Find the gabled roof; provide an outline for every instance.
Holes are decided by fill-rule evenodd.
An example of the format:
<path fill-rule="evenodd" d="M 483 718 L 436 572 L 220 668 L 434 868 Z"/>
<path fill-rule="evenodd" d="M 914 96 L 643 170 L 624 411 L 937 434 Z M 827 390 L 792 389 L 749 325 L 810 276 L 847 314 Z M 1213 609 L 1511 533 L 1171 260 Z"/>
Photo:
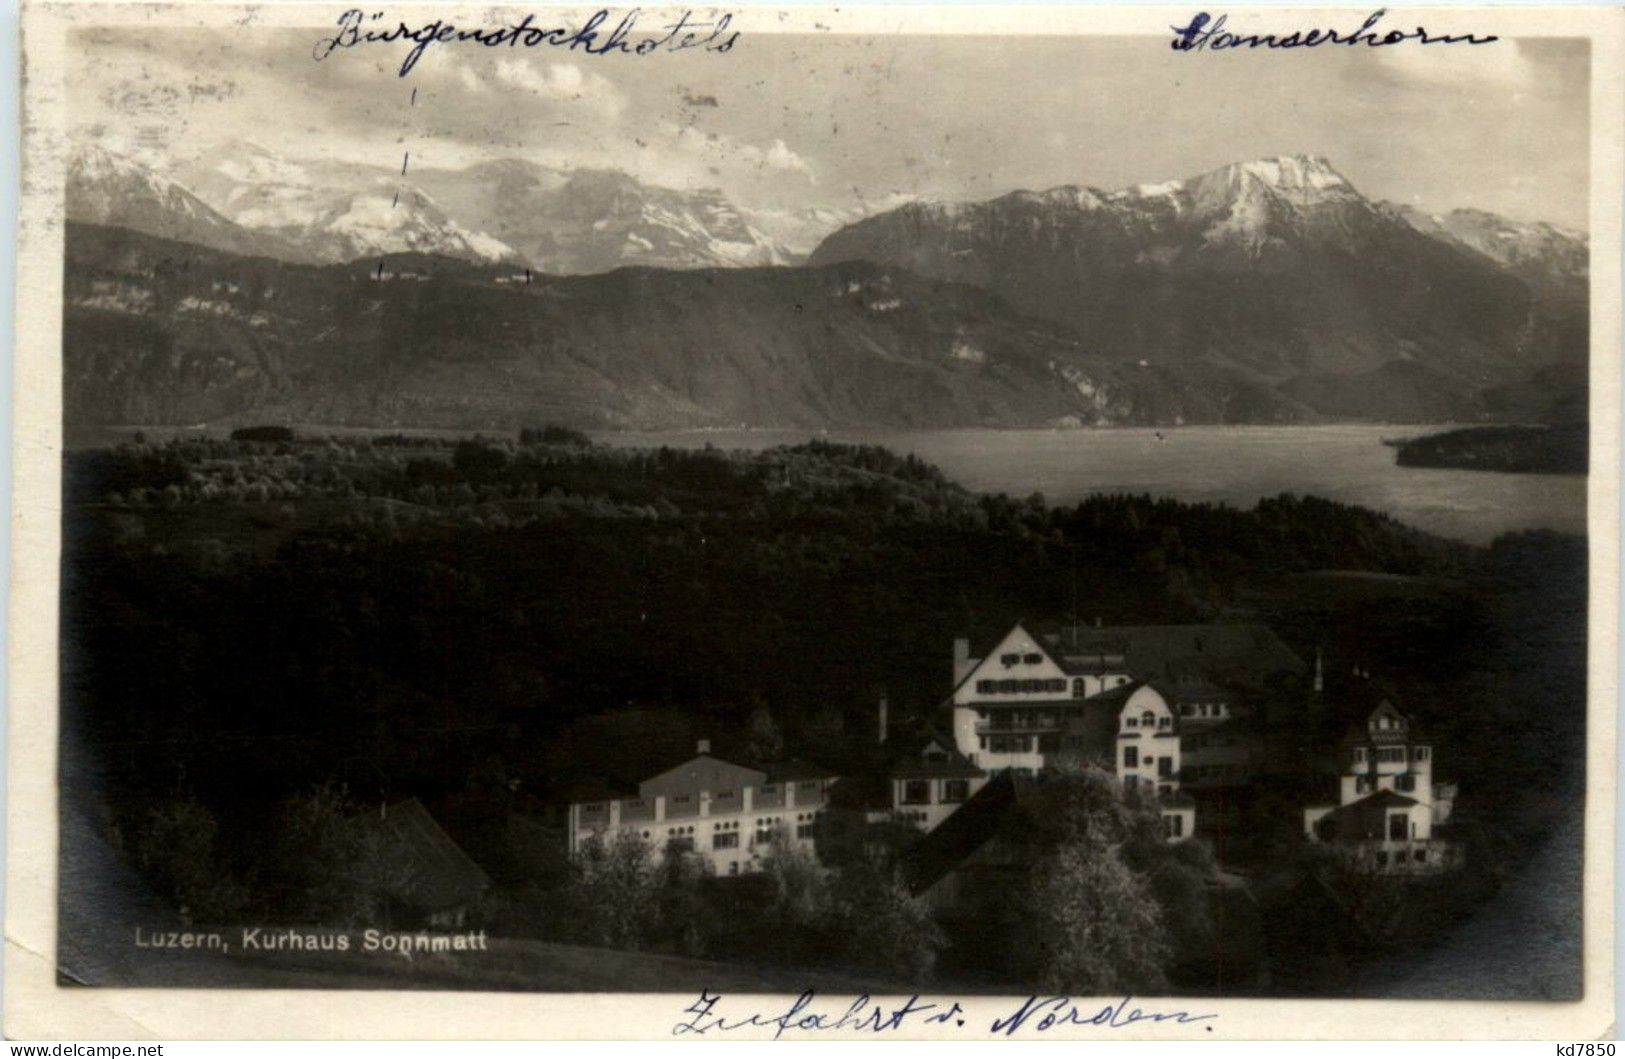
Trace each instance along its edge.
<path fill-rule="evenodd" d="M 708 752 L 690 755 L 687 759 L 642 780 L 639 784 L 639 796 L 650 797 L 660 793 L 662 789 L 671 792 L 695 793 L 716 787 L 718 782 L 736 783 L 741 786 L 756 786 L 766 781 L 766 774 L 763 770 L 721 759 Z M 732 780 L 719 779 L 731 774 Z"/>
<path fill-rule="evenodd" d="M 385 806 L 379 815 L 366 814 L 365 819 L 381 841 L 388 864 L 400 870 L 399 878 L 386 880 L 386 888 L 394 898 L 423 912 L 435 912 L 468 904 L 478 899 L 490 885 L 489 877 L 449 836 L 416 798 Z"/>
<path fill-rule="evenodd" d="M 1264 676 L 1283 671 L 1301 674 L 1306 666 L 1267 626 L 1260 624 L 1210 624 L 1094 627 L 1063 625 L 1046 628 L 1035 635 L 1052 653 L 1084 659 L 1117 653 L 1124 655 L 1128 672 L 1142 680 L 1169 676 L 1177 681 L 1183 675 L 1217 675 L 1230 670 Z"/>
<path fill-rule="evenodd" d="M 958 751 L 954 742 L 933 729 L 927 728 L 913 739 L 898 744 L 899 752 L 888 764 L 885 771 L 889 779 L 947 778 L 974 778 L 987 774 Z M 941 760 L 927 760 L 925 755 L 933 746 L 942 753 Z"/>
<path fill-rule="evenodd" d="M 1346 805 L 1339 806 L 1324 815 L 1316 826 L 1325 831 L 1334 839 L 1350 841 L 1381 839 L 1386 836 L 1386 818 L 1388 810 L 1397 809 L 1407 810 L 1421 803 L 1389 789 L 1382 789 Z"/>
<path fill-rule="evenodd" d="M 778 783 L 836 779 L 838 774 L 830 768 L 800 759 L 788 759 L 783 761 L 764 763 L 757 767 L 766 773 L 768 783 Z"/>

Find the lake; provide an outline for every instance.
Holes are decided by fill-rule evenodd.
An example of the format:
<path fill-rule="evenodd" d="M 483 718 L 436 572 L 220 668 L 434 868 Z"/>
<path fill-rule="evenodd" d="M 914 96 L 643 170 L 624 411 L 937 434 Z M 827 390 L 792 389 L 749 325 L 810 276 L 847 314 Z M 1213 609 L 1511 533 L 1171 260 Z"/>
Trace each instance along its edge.
<path fill-rule="evenodd" d="M 1192 426 L 1157 429 L 882 431 L 757 430 L 605 433 L 597 439 L 613 445 L 758 449 L 820 437 L 827 440 L 878 445 L 926 459 L 968 489 L 1024 496 L 1041 491 L 1051 503 L 1070 503 L 1095 493 L 1147 493 L 1194 502 L 1222 502 L 1244 507 L 1280 493 L 1310 494 L 1381 511 L 1420 529 L 1482 545 L 1508 531 L 1542 527 L 1579 535 L 1586 531 L 1586 481 L 1585 477 L 1398 467 L 1394 452 L 1381 439 L 1442 431 L 1449 427 L 1337 426 Z"/>

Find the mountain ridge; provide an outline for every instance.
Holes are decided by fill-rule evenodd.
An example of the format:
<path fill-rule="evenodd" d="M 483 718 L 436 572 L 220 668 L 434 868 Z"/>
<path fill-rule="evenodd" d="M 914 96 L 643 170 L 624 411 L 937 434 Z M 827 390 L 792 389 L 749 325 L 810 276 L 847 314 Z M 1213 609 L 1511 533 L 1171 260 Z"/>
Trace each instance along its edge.
<path fill-rule="evenodd" d="M 987 286 L 1024 313 L 1070 325 L 1107 359 L 1210 371 L 1332 418 L 1470 420 L 1483 415 L 1486 391 L 1556 365 L 1585 359 L 1585 316 L 1458 239 L 1440 239 L 1365 197 L 1323 157 L 1303 155 L 1236 163 L 1177 181 L 1110 192 L 1074 185 L 965 203 L 914 203 L 864 219 L 829 236 L 807 259 L 811 266 L 846 260 L 871 260 L 949 281 Z"/>

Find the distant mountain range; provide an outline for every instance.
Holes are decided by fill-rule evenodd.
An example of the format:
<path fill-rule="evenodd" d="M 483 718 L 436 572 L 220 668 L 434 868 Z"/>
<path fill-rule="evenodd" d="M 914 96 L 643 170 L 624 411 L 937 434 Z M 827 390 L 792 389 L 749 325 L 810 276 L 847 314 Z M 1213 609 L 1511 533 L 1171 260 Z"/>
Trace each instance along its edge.
<path fill-rule="evenodd" d="M 1587 244 L 1578 234 L 1463 210 L 1440 216 L 1366 199 L 1324 159 L 1300 156 L 1240 163 L 1192 178 L 1112 192 L 1073 186 L 970 203 L 915 202 L 868 217 L 838 210 L 749 215 L 717 192 L 657 189 L 613 170 L 558 170 L 510 158 L 455 170 L 389 170 L 328 161 L 292 161 L 245 142 L 206 151 L 163 175 L 98 147 L 76 152 L 68 179 L 67 405 L 70 421 L 155 423 L 282 418 L 333 423 L 505 427 L 545 419 L 583 426 L 1010 426 L 1196 422 L 1405 421 L 1571 418 L 1585 409 Z M 802 268 L 785 243 L 830 229 Z"/>
<path fill-rule="evenodd" d="M 1478 248 L 1479 228 L 1452 218 L 1437 221 L 1365 198 L 1323 158 L 1298 156 L 1234 164 L 1193 178 L 1109 193 L 1076 185 L 969 204 L 916 202 L 860 221 L 829 236 L 810 256 L 809 265 L 866 259 L 996 291 L 1023 312 L 1069 324 L 1101 355 L 1114 361 L 1167 366 L 1204 374 L 1236 403 L 1237 419 L 1294 420 L 1320 417 L 1422 421 L 1476 418 L 1484 412 L 1484 390 L 1586 356 L 1584 241 L 1549 227 L 1499 224 L 1495 256 Z"/>
<path fill-rule="evenodd" d="M 327 160 L 302 161 L 284 158 L 252 142 L 237 140 L 214 147 L 161 173 L 98 146 L 77 149 L 69 168 L 68 219 L 114 225 L 216 248 L 311 263 L 338 263 L 364 257 L 411 252 L 451 256 L 475 262 L 513 262 L 554 274 L 596 273 L 627 265 L 676 268 L 790 265 L 801 256 L 759 230 L 717 190 L 680 191 L 650 186 L 615 170 L 558 170 L 510 158 L 453 170 L 407 168 L 408 172 Z"/>

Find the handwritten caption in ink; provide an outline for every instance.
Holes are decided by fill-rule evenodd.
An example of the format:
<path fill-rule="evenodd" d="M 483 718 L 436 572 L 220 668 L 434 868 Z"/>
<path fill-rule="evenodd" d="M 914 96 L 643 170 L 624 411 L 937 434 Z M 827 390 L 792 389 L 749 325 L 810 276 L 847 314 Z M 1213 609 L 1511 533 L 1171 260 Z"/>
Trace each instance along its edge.
<path fill-rule="evenodd" d="M 1312 48 L 1327 45 L 1382 47 L 1414 42 L 1425 45 L 1484 45 L 1500 39 L 1494 35 L 1476 36 L 1472 34 L 1432 35 L 1421 25 L 1412 30 L 1378 28 L 1378 24 L 1387 14 L 1386 9 L 1378 9 L 1368 16 L 1359 27 L 1348 32 L 1319 27 L 1282 33 L 1238 34 L 1226 30 L 1227 14 L 1221 13 L 1216 17 L 1205 11 L 1196 13 L 1185 26 L 1172 26 L 1171 49 L 1181 52 L 1268 48 L 1272 49 Z"/>
<path fill-rule="evenodd" d="M 910 1026 L 947 1026 L 959 1031 L 966 1028 L 969 1015 L 958 1002 L 926 1002 L 917 994 L 894 1006 L 874 1002 L 867 994 L 855 998 L 843 1010 L 814 1008 L 815 992 L 806 990 L 782 1012 L 725 1012 L 719 1009 L 723 995 L 702 989 L 697 1000 L 682 1012 L 688 1018 L 673 1025 L 672 1036 L 723 1034 L 746 1029 L 772 1030 L 775 1041 L 790 1032 L 811 1033 L 839 1032 L 879 1034 L 900 1031 Z M 992 1020 L 984 1032 L 997 1036 L 1013 1037 L 1023 1032 L 1040 1033 L 1071 1026 L 1114 1030 L 1137 1024 L 1163 1024 L 1186 1025 L 1218 1019 L 1218 1014 L 1147 1010 L 1131 1005 L 1132 996 L 1099 1008 L 1064 996 L 1034 997 L 1027 997 L 1014 1011 Z M 970 1029 L 980 1035 L 983 1027 L 976 1025 Z"/>
<path fill-rule="evenodd" d="M 730 52 L 741 33 L 732 29 L 733 15 L 727 12 L 711 20 L 697 19 L 691 9 L 672 22 L 645 33 L 637 29 L 642 10 L 635 8 L 625 12 L 611 28 L 605 29 L 612 16 L 607 9 L 600 9 L 579 26 L 549 27 L 535 24 L 537 16 L 530 12 L 513 25 L 467 28 L 439 19 L 416 25 L 386 19 L 383 11 L 366 13 L 359 9 L 347 9 L 338 19 L 339 30 L 333 35 L 319 39 L 313 49 L 313 59 L 323 61 L 336 51 L 377 44 L 413 43 L 398 72 L 406 78 L 432 43 L 477 44 L 490 49 L 551 47 L 594 56 L 618 55 L 646 56 L 658 53 L 697 50 L 720 54 Z"/>

